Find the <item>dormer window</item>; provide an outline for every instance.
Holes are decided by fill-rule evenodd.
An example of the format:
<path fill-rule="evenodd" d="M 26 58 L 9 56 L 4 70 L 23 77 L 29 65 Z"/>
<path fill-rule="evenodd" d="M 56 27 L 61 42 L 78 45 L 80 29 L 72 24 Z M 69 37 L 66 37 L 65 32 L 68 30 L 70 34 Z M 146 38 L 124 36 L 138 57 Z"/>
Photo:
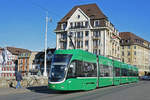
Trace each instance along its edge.
<path fill-rule="evenodd" d="M 88 25 L 88 21 L 85 22 L 85 27 L 87 28 L 89 24 Z"/>
<path fill-rule="evenodd" d="M 99 20 L 95 20 L 94 23 L 95 28 L 96 27 L 101 25 L 100 24 Z"/>
<path fill-rule="evenodd" d="M 73 23 L 71 22 L 70 24 L 70 28 L 73 28 Z"/>
<path fill-rule="evenodd" d="M 78 15 L 77 17 L 79 20 L 80 16 L 80 15 Z"/>
<path fill-rule="evenodd" d="M 66 23 L 62 23 L 64 24 L 61 24 L 61 29 L 65 30 L 66 26 Z"/>

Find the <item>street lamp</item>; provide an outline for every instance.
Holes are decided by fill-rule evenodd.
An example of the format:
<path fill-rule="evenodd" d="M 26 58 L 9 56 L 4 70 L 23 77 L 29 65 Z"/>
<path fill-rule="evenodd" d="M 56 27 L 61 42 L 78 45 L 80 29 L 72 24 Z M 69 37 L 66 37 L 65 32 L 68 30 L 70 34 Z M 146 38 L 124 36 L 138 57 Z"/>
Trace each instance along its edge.
<path fill-rule="evenodd" d="M 45 51 L 44 64 L 44 69 L 43 76 L 47 77 L 47 32 L 48 20 L 49 20 L 48 16 L 48 12 L 47 10 L 46 21 L 46 25 L 45 38 Z M 51 22 L 51 19 L 50 20 Z"/>

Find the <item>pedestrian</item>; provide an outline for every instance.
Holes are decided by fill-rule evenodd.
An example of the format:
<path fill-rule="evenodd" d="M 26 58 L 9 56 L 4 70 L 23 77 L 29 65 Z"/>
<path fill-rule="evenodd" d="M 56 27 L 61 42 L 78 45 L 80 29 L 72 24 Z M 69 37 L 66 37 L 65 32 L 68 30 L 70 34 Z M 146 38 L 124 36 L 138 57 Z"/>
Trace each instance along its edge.
<path fill-rule="evenodd" d="M 17 72 L 16 75 L 16 82 L 17 80 L 16 90 L 18 88 L 22 88 L 21 83 L 20 83 L 22 79 L 22 74 L 19 72 Z"/>

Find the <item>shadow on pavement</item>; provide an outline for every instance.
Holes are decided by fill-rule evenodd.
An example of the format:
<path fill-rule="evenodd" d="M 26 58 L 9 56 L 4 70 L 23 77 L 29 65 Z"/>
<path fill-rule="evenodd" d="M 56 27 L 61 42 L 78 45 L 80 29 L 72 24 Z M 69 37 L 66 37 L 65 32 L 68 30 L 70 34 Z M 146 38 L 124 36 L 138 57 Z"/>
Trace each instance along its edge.
<path fill-rule="evenodd" d="M 26 88 L 33 92 L 41 93 L 48 94 L 70 94 L 78 92 L 82 92 L 80 91 L 59 91 L 47 89 L 49 88 L 46 86 L 37 86 L 33 87 L 28 87 Z"/>

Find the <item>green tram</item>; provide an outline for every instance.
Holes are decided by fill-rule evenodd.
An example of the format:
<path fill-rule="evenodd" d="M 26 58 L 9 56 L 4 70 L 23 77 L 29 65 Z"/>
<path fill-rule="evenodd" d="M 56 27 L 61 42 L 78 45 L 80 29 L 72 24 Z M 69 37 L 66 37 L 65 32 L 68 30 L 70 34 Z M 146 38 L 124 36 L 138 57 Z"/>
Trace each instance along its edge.
<path fill-rule="evenodd" d="M 107 86 L 118 85 L 126 83 L 134 82 L 138 82 L 138 69 L 135 67 L 116 60 L 113 60 L 106 57 L 101 56 L 97 56 L 89 52 L 78 49 L 74 49 L 70 50 L 56 50 L 52 59 L 52 62 L 49 76 L 48 85 L 49 89 L 60 90 L 65 91 L 84 90 L 90 90 L 94 89 L 98 87 L 103 87 Z"/>

